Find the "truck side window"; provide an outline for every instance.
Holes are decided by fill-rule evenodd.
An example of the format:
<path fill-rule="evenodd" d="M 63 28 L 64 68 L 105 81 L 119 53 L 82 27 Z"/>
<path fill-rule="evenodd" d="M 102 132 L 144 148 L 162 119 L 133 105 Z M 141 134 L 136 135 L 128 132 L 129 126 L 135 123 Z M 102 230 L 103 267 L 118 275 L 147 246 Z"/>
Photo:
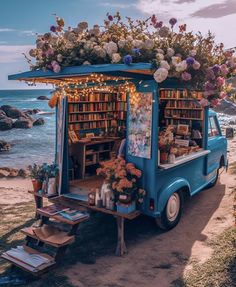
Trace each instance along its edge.
<path fill-rule="evenodd" d="M 220 133 L 218 127 L 216 123 L 216 120 L 214 116 L 210 116 L 212 117 L 209 117 L 208 130 L 208 136 L 211 137 L 218 136 Z"/>

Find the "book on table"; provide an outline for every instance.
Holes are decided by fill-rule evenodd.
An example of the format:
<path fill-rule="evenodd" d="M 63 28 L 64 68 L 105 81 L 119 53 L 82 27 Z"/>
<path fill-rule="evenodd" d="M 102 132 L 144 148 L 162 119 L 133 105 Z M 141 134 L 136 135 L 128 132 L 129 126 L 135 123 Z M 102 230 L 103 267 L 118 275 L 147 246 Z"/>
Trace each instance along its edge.
<path fill-rule="evenodd" d="M 77 210 L 72 209 L 69 209 L 62 211 L 58 214 L 60 215 L 66 219 L 73 221 L 74 221 L 84 218 L 88 217 L 88 214 L 83 212 L 81 212 Z"/>
<path fill-rule="evenodd" d="M 40 208 L 38 208 L 38 211 L 40 211 L 47 214 L 52 216 L 53 215 L 59 214 L 60 212 L 64 211 L 69 210 L 69 208 L 58 204 L 54 204 Z"/>

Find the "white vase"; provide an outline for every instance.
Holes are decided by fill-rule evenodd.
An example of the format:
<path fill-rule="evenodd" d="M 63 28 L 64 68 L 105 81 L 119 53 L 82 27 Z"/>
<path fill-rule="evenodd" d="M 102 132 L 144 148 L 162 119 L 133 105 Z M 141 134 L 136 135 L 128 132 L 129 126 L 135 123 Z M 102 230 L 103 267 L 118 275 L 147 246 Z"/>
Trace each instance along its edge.
<path fill-rule="evenodd" d="M 48 184 L 47 191 L 48 195 L 52 195 L 56 194 L 56 179 L 54 178 L 49 178 L 48 180 Z"/>

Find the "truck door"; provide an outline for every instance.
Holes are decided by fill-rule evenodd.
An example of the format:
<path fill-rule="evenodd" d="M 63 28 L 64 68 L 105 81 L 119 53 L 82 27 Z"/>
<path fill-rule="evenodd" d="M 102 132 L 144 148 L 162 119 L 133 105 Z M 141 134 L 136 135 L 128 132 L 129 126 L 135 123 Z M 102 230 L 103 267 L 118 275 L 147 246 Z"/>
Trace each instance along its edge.
<path fill-rule="evenodd" d="M 220 159 L 222 154 L 223 142 L 224 142 L 222 136 L 218 121 L 216 117 L 216 115 L 209 115 L 208 124 L 208 137 L 207 148 L 211 151 L 207 156 L 207 174 L 208 174 L 219 168 Z"/>

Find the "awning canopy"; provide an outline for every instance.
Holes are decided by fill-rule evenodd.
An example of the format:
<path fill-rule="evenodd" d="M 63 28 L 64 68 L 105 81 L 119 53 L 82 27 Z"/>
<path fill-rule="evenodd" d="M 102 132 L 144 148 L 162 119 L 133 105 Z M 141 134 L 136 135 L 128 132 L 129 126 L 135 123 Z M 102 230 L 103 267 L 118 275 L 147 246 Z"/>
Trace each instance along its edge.
<path fill-rule="evenodd" d="M 148 80 L 149 79 L 154 79 L 151 70 L 151 63 L 135 63 L 130 65 L 122 64 L 111 64 L 91 65 L 87 65 L 68 67 L 63 68 L 58 74 L 52 71 L 45 71 L 41 70 L 31 71 L 10 75 L 8 77 L 9 80 L 17 80 L 31 82 L 44 83 L 46 82 L 55 84 L 61 81 L 69 81 L 70 79 L 77 80 L 81 80 L 86 79 L 87 81 L 88 76 L 99 74 L 104 75 L 104 81 L 114 81 L 118 78 L 119 80 L 138 79 Z"/>

